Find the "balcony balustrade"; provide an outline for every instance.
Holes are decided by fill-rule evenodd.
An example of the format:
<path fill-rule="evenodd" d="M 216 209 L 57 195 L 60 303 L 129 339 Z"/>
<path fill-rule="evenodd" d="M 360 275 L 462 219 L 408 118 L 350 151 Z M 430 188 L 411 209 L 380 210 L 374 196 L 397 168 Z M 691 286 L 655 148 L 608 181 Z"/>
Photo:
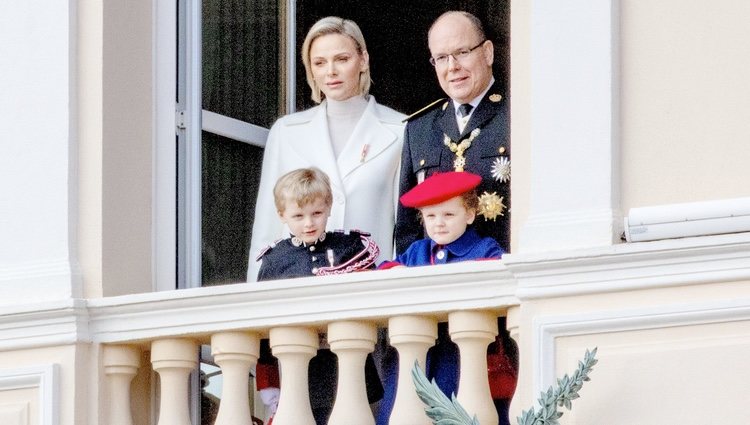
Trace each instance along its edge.
<path fill-rule="evenodd" d="M 93 335 L 102 346 L 102 358 L 109 394 L 106 410 L 109 424 L 132 425 L 130 381 L 141 367 L 141 351 L 150 351 L 151 369 L 159 375 L 158 425 L 191 425 L 189 377 L 198 367 L 199 344 L 210 344 L 214 361 L 223 375 L 222 397 L 215 423 L 219 425 L 252 424 L 247 376 L 258 362 L 261 338 L 270 337 L 270 345 L 282 371 L 279 405 L 273 421 L 274 425 L 314 425 L 308 391 L 308 363 L 319 348 L 318 332 L 326 332 L 331 349 L 338 357 L 337 395 L 329 421 L 331 425 L 373 425 L 375 420 L 367 400 L 364 367 L 366 357 L 375 347 L 378 327 L 387 327 L 391 344 L 399 353 L 398 387 L 390 421 L 394 425 L 430 424 L 411 381 L 411 370 L 416 360 L 424 369 L 428 349 L 436 342 L 438 321 L 447 321 L 451 338 L 458 346 L 461 359 L 458 401 L 484 424 L 497 423 L 498 419 L 488 387 L 486 350 L 497 334 L 497 318 L 517 306 L 514 284 L 503 264 L 499 260 L 411 269 L 401 269 L 337 276 L 234 285 L 107 298 L 91 301 Z"/>

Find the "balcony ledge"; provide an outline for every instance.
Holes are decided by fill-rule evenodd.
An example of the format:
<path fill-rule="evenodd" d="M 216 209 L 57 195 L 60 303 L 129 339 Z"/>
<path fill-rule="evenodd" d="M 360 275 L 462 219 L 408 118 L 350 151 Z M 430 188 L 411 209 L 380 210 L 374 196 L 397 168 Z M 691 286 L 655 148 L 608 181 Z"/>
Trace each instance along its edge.
<path fill-rule="evenodd" d="M 508 306 L 519 304 L 514 295 L 515 282 L 501 261 L 476 262 L 407 269 L 400 269 L 316 278 L 291 279 L 260 283 L 251 283 L 132 295 L 90 300 L 88 305 L 91 319 L 90 328 L 93 339 L 98 342 L 124 342 L 168 336 L 209 334 L 216 331 L 240 329 L 266 329 L 272 326 L 322 323 L 343 319 L 369 319 L 377 321 L 392 316 L 406 314 L 433 314 L 441 317 L 450 311 L 469 309 L 492 309 L 502 312 Z"/>
<path fill-rule="evenodd" d="M 167 336 L 191 335 L 202 339 L 219 330 L 256 329 L 264 331 L 270 327 L 297 324 L 315 324 L 344 319 L 369 319 L 380 323 L 387 317 L 405 314 L 431 314 L 443 319 L 446 312 L 467 309 L 489 309 L 501 313 L 510 306 L 534 299 L 750 280 L 750 233 L 733 234 L 625 244 L 594 248 L 529 254 L 506 254 L 501 261 L 472 262 L 418 268 L 400 269 L 318 278 L 309 278 L 148 293 L 96 299 L 70 299 L 0 307 L 0 351 L 34 347 L 93 342 L 111 343 L 141 341 Z"/>
<path fill-rule="evenodd" d="M 503 256 L 503 262 L 518 284 L 516 295 L 521 302 L 534 299 L 647 289 L 665 288 L 710 283 L 750 280 L 750 233 L 731 234 L 620 244 L 603 247 L 535 254 L 510 254 Z"/>

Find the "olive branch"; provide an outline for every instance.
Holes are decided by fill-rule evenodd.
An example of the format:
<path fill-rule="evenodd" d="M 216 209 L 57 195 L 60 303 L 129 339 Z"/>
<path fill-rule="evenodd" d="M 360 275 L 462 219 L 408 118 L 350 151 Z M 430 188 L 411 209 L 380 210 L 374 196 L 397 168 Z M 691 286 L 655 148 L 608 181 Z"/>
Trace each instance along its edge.
<path fill-rule="evenodd" d="M 578 362 L 578 367 L 571 376 L 565 375 L 557 381 L 557 388 L 551 387 L 545 392 L 541 392 L 538 402 L 540 407 L 537 412 L 533 407 L 527 411 L 523 411 L 521 416 L 517 418 L 518 425 L 560 425 L 558 420 L 563 414 L 557 407 L 564 407 L 570 411 L 572 407 L 572 401 L 580 397 L 578 393 L 585 382 L 591 380 L 588 376 L 598 361 L 595 359 L 597 347 L 590 351 L 586 350 L 583 360 Z M 411 372 L 417 394 L 426 406 L 425 412 L 435 425 L 480 425 L 476 416 L 470 417 L 467 411 L 462 407 L 453 393 L 450 399 L 440 390 L 434 379 L 430 382 L 426 377 L 416 360 Z"/>
<path fill-rule="evenodd" d="M 476 415 L 472 418 L 456 399 L 455 394 L 451 394 L 450 400 L 439 388 L 434 379 L 430 383 L 416 360 L 412 372 L 412 377 L 416 390 L 417 394 L 426 406 L 425 412 L 435 425 L 480 425 Z"/>
<path fill-rule="evenodd" d="M 590 381 L 588 375 L 598 361 L 595 357 L 598 348 L 594 348 L 592 351 L 586 350 L 583 361 L 578 361 L 578 367 L 569 378 L 567 374 L 557 380 L 557 388 L 550 387 L 546 392 L 541 392 L 538 400 L 539 406 L 539 411 L 535 411 L 533 407 L 528 411 L 523 411 L 521 416 L 517 418 L 518 425 L 559 425 L 558 419 L 564 414 L 557 409 L 564 406 L 569 411 L 572 407 L 572 401 L 580 397 L 578 393 L 582 387 L 584 382 Z"/>

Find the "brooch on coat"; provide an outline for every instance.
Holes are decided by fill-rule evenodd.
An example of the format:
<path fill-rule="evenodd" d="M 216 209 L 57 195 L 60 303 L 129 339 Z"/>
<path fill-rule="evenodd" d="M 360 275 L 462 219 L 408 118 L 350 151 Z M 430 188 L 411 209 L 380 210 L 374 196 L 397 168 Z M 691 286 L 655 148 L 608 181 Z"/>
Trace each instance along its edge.
<path fill-rule="evenodd" d="M 477 128 L 472 130 L 469 136 L 458 143 L 452 141 L 448 135 L 444 135 L 444 143 L 456 156 L 453 164 L 455 172 L 463 172 L 466 164 L 466 160 L 463 153 L 469 148 L 470 148 L 473 141 L 480 133 L 481 129 Z"/>
<path fill-rule="evenodd" d="M 485 221 L 490 220 L 495 221 L 497 216 L 504 216 L 504 209 L 508 207 L 503 202 L 503 197 L 498 196 L 496 192 L 489 193 L 485 191 L 479 198 L 479 208 L 478 215 L 482 215 L 485 219 Z"/>
<path fill-rule="evenodd" d="M 491 174 L 494 179 L 499 182 L 504 183 L 510 180 L 510 174 L 511 170 L 510 161 L 507 157 L 499 157 L 495 159 L 491 167 Z"/>

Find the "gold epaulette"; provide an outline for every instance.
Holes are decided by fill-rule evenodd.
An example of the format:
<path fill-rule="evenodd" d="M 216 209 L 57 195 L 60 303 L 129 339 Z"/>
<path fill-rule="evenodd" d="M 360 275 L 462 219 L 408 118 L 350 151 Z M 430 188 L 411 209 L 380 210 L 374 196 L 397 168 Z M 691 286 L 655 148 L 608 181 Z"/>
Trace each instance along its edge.
<path fill-rule="evenodd" d="M 441 98 L 437 100 L 424 107 L 413 113 L 405 118 L 402 122 L 406 122 L 420 115 L 436 106 L 446 99 L 447 98 Z"/>

